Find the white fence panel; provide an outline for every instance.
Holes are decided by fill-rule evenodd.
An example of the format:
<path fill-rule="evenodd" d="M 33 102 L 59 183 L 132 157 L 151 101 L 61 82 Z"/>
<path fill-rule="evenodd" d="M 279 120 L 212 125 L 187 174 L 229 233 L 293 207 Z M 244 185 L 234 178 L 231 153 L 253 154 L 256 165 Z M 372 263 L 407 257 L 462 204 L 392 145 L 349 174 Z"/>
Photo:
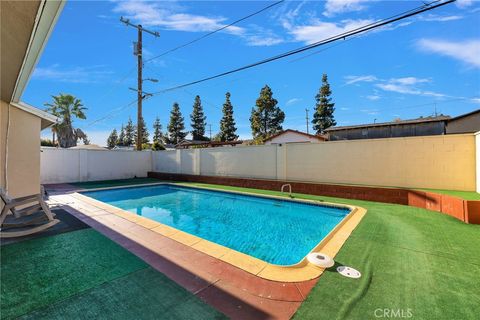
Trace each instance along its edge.
<path fill-rule="evenodd" d="M 152 171 L 152 159 L 150 151 L 139 152 L 131 151 L 109 151 L 87 150 L 75 150 L 51 148 L 42 148 L 41 157 L 41 183 L 62 183 L 88 181 L 117 179 L 121 179 L 137 177 L 146 177 L 148 171 Z"/>
<path fill-rule="evenodd" d="M 269 146 L 258 146 L 226 148 L 218 148 L 200 149 L 200 175 L 206 175 L 230 176 L 275 179 L 276 178 L 277 168 L 276 145 Z"/>
<path fill-rule="evenodd" d="M 179 161 L 177 161 L 177 150 L 169 150 L 167 151 L 157 151 L 152 153 L 153 163 L 153 171 L 162 172 L 175 173 L 179 173 Z"/>

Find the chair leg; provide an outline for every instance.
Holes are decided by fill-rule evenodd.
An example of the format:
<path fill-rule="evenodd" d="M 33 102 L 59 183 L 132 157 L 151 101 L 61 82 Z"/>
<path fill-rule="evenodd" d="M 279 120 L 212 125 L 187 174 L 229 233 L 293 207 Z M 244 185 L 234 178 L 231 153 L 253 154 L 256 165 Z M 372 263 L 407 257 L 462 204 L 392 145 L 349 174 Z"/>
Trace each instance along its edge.
<path fill-rule="evenodd" d="M 6 218 L 8 214 L 8 211 L 11 209 L 6 205 L 5 205 L 0 214 L 0 228 Z"/>
<path fill-rule="evenodd" d="M 42 231 L 51 227 L 55 225 L 61 221 L 54 219 L 53 220 L 47 223 L 31 229 L 19 231 L 14 231 L 6 232 L 0 231 L 0 238 L 8 238 L 24 236 L 33 234 Z"/>
<path fill-rule="evenodd" d="M 51 221 L 55 218 L 54 217 L 49 207 L 45 202 L 43 199 L 39 199 L 41 200 L 39 201 L 42 208 L 45 213 L 50 221 Z"/>

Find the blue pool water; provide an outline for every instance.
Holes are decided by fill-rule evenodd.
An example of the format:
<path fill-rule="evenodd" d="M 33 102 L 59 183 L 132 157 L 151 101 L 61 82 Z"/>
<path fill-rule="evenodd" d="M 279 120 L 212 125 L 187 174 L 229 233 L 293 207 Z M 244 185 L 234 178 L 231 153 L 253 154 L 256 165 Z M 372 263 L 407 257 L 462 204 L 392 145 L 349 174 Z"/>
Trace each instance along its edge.
<path fill-rule="evenodd" d="M 277 265 L 291 265 L 299 262 L 349 213 L 348 209 L 301 203 L 293 201 L 272 199 L 253 196 L 169 185 L 151 186 L 84 192 L 85 195 L 117 207 L 126 210 L 197 236 Z"/>

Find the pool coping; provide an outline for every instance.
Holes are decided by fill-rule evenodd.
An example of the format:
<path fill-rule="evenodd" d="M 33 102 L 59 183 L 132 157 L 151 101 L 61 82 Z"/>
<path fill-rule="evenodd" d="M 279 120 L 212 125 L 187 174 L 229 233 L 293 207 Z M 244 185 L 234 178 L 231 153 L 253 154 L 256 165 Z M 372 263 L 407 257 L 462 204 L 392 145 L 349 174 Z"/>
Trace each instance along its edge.
<path fill-rule="evenodd" d="M 160 182 L 154 183 L 97 188 L 85 190 L 81 189 L 70 195 L 76 199 L 115 215 L 159 234 L 238 268 L 253 275 L 270 281 L 287 282 L 301 282 L 318 278 L 325 269 L 315 266 L 307 261 L 306 256 L 298 263 L 294 265 L 282 266 L 269 263 L 262 260 L 177 229 L 138 215 L 84 195 L 79 192 L 92 192 L 97 191 L 163 185 L 182 186 L 190 188 L 237 194 L 242 194 L 256 197 L 334 207 L 347 208 L 351 210 L 310 252 L 321 252 L 334 258 L 340 249 L 366 213 L 366 209 L 355 206 L 343 204 L 317 201 L 305 199 L 289 199 L 284 197 L 272 195 L 263 195 L 249 192 L 228 190 L 199 186 L 193 186 L 183 183 Z"/>

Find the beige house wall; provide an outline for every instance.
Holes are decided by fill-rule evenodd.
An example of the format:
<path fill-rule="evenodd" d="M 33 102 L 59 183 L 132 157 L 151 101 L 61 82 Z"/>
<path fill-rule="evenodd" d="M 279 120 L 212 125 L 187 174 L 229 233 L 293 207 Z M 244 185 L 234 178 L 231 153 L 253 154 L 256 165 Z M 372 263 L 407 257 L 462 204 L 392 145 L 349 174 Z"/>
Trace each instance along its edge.
<path fill-rule="evenodd" d="M 37 193 L 40 189 L 40 143 L 41 119 L 38 117 L 13 106 L 1 100 L 0 119 L 0 178 L 0 184 L 2 188 L 8 187 L 8 192 L 11 196 L 16 197 Z M 8 145 L 7 140 L 8 114 L 10 111 L 10 126 L 8 130 Z M 7 161 L 7 172 L 5 172 L 5 161 Z M 6 185 L 6 175 L 7 174 L 8 183 Z"/>
<path fill-rule="evenodd" d="M 480 193 L 480 131 L 475 133 L 476 153 L 476 179 L 477 183 L 476 188 L 477 193 Z"/>

